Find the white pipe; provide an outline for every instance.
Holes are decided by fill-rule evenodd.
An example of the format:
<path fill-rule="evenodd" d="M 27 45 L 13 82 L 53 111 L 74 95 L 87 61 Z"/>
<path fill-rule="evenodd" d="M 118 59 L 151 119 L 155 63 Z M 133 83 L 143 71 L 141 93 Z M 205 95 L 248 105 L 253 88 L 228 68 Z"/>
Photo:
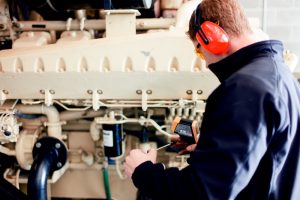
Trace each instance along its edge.
<path fill-rule="evenodd" d="M 18 110 L 25 114 L 42 114 L 46 115 L 48 120 L 47 124 L 48 128 L 48 135 L 55 138 L 62 139 L 62 130 L 60 120 L 59 113 L 55 107 L 54 106 L 36 105 L 17 105 L 16 108 Z"/>
<path fill-rule="evenodd" d="M 98 141 L 100 138 L 100 133 L 99 129 L 95 120 L 90 124 L 90 134 L 93 140 L 94 141 Z"/>
<path fill-rule="evenodd" d="M 80 30 L 80 20 L 72 20 L 72 21 L 68 23 L 68 21 L 38 21 L 40 22 L 32 21 L 17 21 L 18 27 L 16 30 L 25 31 L 44 31 L 51 30 L 62 31 L 67 30 L 68 25 L 69 26 L 69 30 Z M 138 30 L 159 29 L 167 29 L 171 26 L 175 24 L 175 19 L 170 18 L 170 19 L 165 18 L 165 19 L 161 18 L 149 19 L 145 18 L 147 19 L 136 19 L 136 29 Z M 88 19 L 90 20 L 85 20 L 84 24 L 84 28 L 87 30 L 93 29 L 94 30 L 105 30 L 105 20 L 99 19 Z"/>
<path fill-rule="evenodd" d="M 32 151 L 34 144 L 36 141 L 40 133 L 40 129 L 38 128 L 34 130 L 23 129 L 21 132 L 15 146 L 16 156 L 17 161 L 19 165 L 22 169 L 29 170 L 30 170 L 32 162 L 33 162 Z"/>
<path fill-rule="evenodd" d="M 1 145 L 0 146 L 0 152 L 9 156 L 15 156 L 16 155 L 16 151 L 14 150 L 12 150 L 8 148 Z"/>
<path fill-rule="evenodd" d="M 116 160 L 115 161 L 116 171 L 118 175 L 121 180 L 125 180 L 127 178 L 126 174 L 123 174 L 122 170 L 121 172 L 121 168 L 122 162 L 118 159 Z"/>
<path fill-rule="evenodd" d="M 19 185 L 20 186 L 19 184 L 20 174 L 21 170 L 19 168 L 16 173 L 15 184 L 16 188 L 19 189 L 20 189 Z"/>
<path fill-rule="evenodd" d="M 47 117 L 43 116 L 33 119 L 28 119 L 20 118 L 17 120 L 23 124 L 21 125 L 27 129 L 33 130 L 38 128 L 42 126 L 43 126 L 44 123 L 47 122 Z"/>

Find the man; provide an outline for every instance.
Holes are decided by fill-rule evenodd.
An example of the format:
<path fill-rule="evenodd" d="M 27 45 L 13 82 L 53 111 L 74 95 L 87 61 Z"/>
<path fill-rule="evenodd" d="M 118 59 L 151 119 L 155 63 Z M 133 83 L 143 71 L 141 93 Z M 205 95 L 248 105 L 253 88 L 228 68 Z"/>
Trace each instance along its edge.
<path fill-rule="evenodd" d="M 300 199 L 300 92 L 299 85 L 283 61 L 283 47 L 281 42 L 273 40 L 261 41 L 253 34 L 243 10 L 238 4 L 237 0 L 203 0 L 192 15 L 188 33 L 194 44 L 198 53 L 202 55 L 211 71 L 217 76 L 221 83 L 208 98 L 200 131 L 201 135 L 195 149 L 190 153 L 189 166 L 181 170 L 174 168 L 165 169 L 162 164 L 155 164 L 156 158 L 156 151 L 152 149 L 147 154 L 135 149 L 126 158 L 125 170 L 128 176 L 132 176 L 133 183 L 142 193 L 154 199 L 220 199 L 261 200 L 268 199 L 281 200 Z"/>

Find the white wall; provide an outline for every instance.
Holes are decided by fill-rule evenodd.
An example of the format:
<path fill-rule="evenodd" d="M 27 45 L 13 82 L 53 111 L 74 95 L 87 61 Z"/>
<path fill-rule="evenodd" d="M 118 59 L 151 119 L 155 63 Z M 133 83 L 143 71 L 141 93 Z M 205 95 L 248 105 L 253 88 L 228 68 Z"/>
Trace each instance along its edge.
<path fill-rule="evenodd" d="M 239 1 L 245 9 L 248 16 L 251 17 L 259 17 L 261 24 L 261 26 L 270 37 L 272 39 L 276 39 L 281 40 L 284 44 L 286 49 L 288 49 L 297 55 L 300 60 L 300 20 L 296 20 L 300 18 L 300 0 L 239 0 Z M 300 72 L 300 61 L 295 71 Z M 265 16 L 263 9 L 265 4 Z"/>

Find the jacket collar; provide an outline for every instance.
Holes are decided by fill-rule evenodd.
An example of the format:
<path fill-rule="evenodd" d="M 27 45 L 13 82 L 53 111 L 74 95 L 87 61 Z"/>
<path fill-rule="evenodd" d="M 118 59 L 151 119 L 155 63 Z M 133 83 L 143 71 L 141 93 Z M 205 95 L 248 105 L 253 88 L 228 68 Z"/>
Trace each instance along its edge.
<path fill-rule="evenodd" d="M 232 54 L 225 58 L 215 63 L 210 64 L 208 67 L 217 77 L 220 81 L 221 82 L 222 82 L 234 73 L 252 61 L 253 59 L 264 56 L 275 56 L 281 59 L 282 61 L 283 53 L 283 46 L 281 42 L 276 40 L 266 40 L 268 41 L 263 41 L 252 44 L 241 49 Z"/>

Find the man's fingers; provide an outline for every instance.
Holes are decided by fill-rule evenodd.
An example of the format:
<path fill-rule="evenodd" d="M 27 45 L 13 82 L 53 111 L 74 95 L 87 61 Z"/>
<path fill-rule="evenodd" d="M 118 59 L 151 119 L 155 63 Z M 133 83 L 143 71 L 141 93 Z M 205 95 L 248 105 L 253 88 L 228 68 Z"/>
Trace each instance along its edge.
<path fill-rule="evenodd" d="M 180 155 L 188 154 L 190 152 L 188 150 L 184 149 L 180 151 L 177 153 Z"/>
<path fill-rule="evenodd" d="M 187 145 L 186 150 L 190 152 L 195 150 L 197 144 L 193 144 L 188 146 Z"/>
<path fill-rule="evenodd" d="M 180 155 L 188 154 L 189 153 L 195 150 L 196 146 L 196 144 L 194 144 L 187 146 L 187 147 L 179 152 L 177 153 Z"/>
<path fill-rule="evenodd" d="M 170 138 L 172 142 L 176 142 L 180 140 L 180 136 L 178 135 L 172 135 L 171 138 Z"/>

